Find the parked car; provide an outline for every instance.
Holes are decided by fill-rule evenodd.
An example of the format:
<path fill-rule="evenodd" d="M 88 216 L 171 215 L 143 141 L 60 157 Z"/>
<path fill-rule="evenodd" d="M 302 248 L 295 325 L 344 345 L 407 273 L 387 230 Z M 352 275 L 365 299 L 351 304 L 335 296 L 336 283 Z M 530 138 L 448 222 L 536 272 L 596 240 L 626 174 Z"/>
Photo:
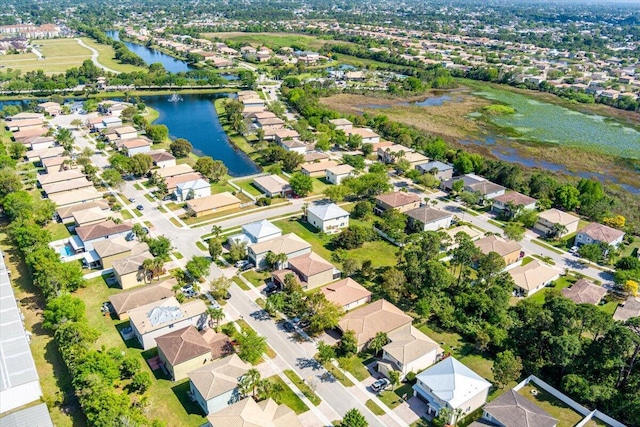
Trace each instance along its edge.
<path fill-rule="evenodd" d="M 248 263 L 244 265 L 240 268 L 241 271 L 245 271 L 250 269 L 254 267 L 255 266 L 251 263 Z"/>
<path fill-rule="evenodd" d="M 241 268 L 245 265 L 249 263 L 249 261 L 245 260 L 240 260 L 235 263 L 235 267 L 237 268 Z"/>
<path fill-rule="evenodd" d="M 144 210 L 144 206 L 142 205 L 138 205 L 137 204 L 136 209 L 140 211 Z"/>
<path fill-rule="evenodd" d="M 579 254 L 578 253 L 578 246 L 573 246 L 571 247 L 569 252 L 575 255 Z"/>
<path fill-rule="evenodd" d="M 279 287 L 273 282 L 269 282 L 265 288 L 264 287 L 264 292 L 267 296 L 278 291 L 279 291 Z"/>
<path fill-rule="evenodd" d="M 135 200 L 135 197 L 131 197 L 127 200 L 132 203 L 135 202 L 136 198 Z"/>
<path fill-rule="evenodd" d="M 231 295 L 229 291 L 226 291 L 225 295 L 222 298 L 225 300 L 227 300 L 231 298 Z"/>
<path fill-rule="evenodd" d="M 377 392 L 385 390 L 391 386 L 390 382 L 387 378 L 383 378 L 376 381 L 371 385 L 371 389 L 375 392 Z"/>
<path fill-rule="evenodd" d="M 287 332 L 293 332 L 295 331 L 295 327 L 291 322 L 287 321 L 286 320 L 283 324 L 283 329 Z"/>

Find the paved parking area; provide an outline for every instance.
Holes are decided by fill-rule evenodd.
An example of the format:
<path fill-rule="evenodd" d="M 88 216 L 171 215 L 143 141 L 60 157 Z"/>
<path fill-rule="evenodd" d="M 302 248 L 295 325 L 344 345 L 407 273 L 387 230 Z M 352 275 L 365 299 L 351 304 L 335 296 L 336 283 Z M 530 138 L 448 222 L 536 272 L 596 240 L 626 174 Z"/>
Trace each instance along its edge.
<path fill-rule="evenodd" d="M 408 424 L 412 424 L 418 420 L 425 414 L 428 408 L 426 403 L 417 397 L 412 397 L 405 401 L 392 410 Z"/>

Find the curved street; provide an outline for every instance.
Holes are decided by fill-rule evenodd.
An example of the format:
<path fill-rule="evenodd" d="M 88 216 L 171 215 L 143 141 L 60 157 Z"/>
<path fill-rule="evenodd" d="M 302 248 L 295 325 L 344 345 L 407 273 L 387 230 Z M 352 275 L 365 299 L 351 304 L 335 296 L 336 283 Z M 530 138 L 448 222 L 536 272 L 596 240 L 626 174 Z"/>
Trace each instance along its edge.
<path fill-rule="evenodd" d="M 95 49 L 87 45 L 80 39 L 76 39 L 77 42 L 82 46 L 88 49 L 92 52 L 92 56 L 91 59 L 94 64 L 98 67 L 104 70 L 112 73 L 119 74 L 119 72 L 115 70 L 109 68 L 105 66 L 98 62 L 98 60 L 99 52 Z"/>

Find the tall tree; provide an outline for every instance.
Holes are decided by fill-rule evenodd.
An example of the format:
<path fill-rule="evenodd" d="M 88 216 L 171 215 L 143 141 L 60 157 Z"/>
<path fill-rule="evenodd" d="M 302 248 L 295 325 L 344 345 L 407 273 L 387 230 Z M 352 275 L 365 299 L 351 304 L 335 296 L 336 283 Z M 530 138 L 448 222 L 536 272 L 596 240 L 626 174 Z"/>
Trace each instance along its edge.
<path fill-rule="evenodd" d="M 509 349 L 497 354 L 497 355 L 492 368 L 493 375 L 496 383 L 502 388 L 510 382 L 518 379 L 521 373 L 523 367 L 522 365 L 522 361 L 519 356 L 514 355 Z"/>

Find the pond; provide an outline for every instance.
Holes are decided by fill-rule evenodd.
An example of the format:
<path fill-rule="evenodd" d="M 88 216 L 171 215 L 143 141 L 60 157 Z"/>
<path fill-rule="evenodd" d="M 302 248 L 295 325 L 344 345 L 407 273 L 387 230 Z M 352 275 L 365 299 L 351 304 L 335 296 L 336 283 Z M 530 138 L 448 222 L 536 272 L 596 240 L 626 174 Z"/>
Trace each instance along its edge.
<path fill-rule="evenodd" d="M 143 96 L 141 98 L 146 105 L 159 111 L 160 116 L 153 124 L 163 124 L 168 127 L 171 138 L 184 138 L 190 141 L 197 155 L 205 155 L 224 162 L 232 176 L 244 176 L 257 173 L 261 170 L 245 153 L 232 145 L 221 125 L 213 101 L 218 98 L 228 96 L 223 94 L 181 94 L 183 101 L 170 103 L 168 95 Z"/>
<path fill-rule="evenodd" d="M 127 47 L 131 51 L 141 57 L 147 65 L 154 63 L 161 63 L 167 71 L 172 73 L 185 72 L 194 69 L 187 62 L 180 60 L 156 50 L 134 43 L 126 41 L 122 41 Z M 107 36 L 111 37 L 112 39 L 120 41 L 119 32 L 115 30 L 106 31 Z"/>
<path fill-rule="evenodd" d="M 490 120 L 498 126 L 514 129 L 520 136 L 519 138 L 531 141 L 537 141 L 584 148 L 626 158 L 640 159 L 640 132 L 632 128 L 598 115 L 586 114 L 556 105 L 536 100 L 521 94 L 486 87 L 481 91 L 473 92 L 478 96 L 512 106 L 516 110 L 516 114 L 509 114 L 501 116 L 493 116 Z"/>

